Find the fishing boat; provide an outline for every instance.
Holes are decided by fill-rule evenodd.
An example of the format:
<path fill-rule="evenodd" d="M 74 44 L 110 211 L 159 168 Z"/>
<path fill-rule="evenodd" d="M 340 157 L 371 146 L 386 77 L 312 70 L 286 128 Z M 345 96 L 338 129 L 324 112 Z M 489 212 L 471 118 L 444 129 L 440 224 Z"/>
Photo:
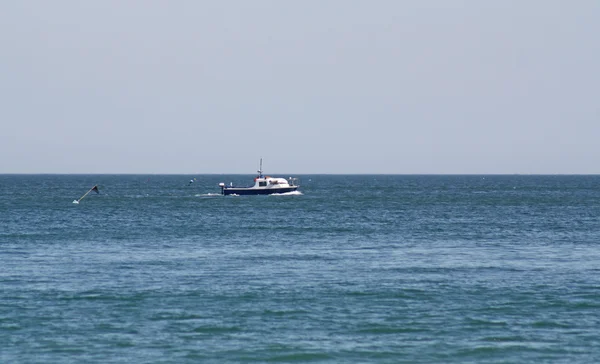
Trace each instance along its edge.
<path fill-rule="evenodd" d="M 228 187 L 223 182 L 218 184 L 220 185 L 222 195 L 264 195 L 288 193 L 296 191 L 299 187 L 297 183 L 297 178 L 291 178 L 287 179 L 278 177 L 264 176 L 262 169 L 262 160 L 261 158 L 258 174 L 254 179 L 254 185 L 247 187 L 236 187 L 231 183 Z"/>

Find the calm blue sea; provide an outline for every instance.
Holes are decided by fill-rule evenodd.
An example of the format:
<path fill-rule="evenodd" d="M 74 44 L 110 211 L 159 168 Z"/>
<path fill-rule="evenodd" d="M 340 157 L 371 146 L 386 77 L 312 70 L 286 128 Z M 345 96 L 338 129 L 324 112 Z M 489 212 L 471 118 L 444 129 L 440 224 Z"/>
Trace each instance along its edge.
<path fill-rule="evenodd" d="M 0 363 L 571 363 L 600 363 L 600 176 L 517 176 L 301 175 L 301 195 L 220 197 L 218 183 L 251 184 L 253 175 L 0 175 Z M 71 203 L 97 183 L 101 194 L 90 193 L 79 205 Z"/>

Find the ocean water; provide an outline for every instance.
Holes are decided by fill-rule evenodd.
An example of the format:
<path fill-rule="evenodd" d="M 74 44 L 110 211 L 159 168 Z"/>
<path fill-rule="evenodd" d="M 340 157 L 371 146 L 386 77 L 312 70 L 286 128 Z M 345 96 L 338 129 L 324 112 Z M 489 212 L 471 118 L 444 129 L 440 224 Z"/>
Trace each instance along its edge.
<path fill-rule="evenodd" d="M 447 363 L 600 363 L 600 176 L 483 176 L 301 175 L 301 194 L 274 196 L 219 196 L 218 182 L 249 184 L 252 175 L 0 175 L 0 363 Z M 97 183 L 101 194 L 90 193 L 79 205 L 71 203 Z"/>

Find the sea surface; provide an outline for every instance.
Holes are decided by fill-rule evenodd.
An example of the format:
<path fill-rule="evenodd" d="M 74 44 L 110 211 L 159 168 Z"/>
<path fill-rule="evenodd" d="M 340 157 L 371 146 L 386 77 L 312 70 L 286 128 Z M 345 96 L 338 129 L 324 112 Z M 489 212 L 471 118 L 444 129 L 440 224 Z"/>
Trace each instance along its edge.
<path fill-rule="evenodd" d="M 0 175 L 0 363 L 529 363 L 600 363 L 600 176 L 443 175 L 302 175 L 300 193 L 272 196 L 220 196 L 218 182 L 251 185 L 253 175 Z M 72 203 L 97 183 L 100 194 L 91 192 L 78 204 Z"/>

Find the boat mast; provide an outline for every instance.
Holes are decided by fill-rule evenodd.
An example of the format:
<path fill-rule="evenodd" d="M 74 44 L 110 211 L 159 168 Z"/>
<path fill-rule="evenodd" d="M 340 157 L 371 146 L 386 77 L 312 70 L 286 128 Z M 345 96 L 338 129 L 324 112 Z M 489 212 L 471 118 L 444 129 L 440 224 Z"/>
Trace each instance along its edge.
<path fill-rule="evenodd" d="M 258 171 L 257 171 L 259 175 L 259 179 L 260 178 L 264 177 L 262 175 L 262 158 L 260 158 L 260 166 Z"/>

